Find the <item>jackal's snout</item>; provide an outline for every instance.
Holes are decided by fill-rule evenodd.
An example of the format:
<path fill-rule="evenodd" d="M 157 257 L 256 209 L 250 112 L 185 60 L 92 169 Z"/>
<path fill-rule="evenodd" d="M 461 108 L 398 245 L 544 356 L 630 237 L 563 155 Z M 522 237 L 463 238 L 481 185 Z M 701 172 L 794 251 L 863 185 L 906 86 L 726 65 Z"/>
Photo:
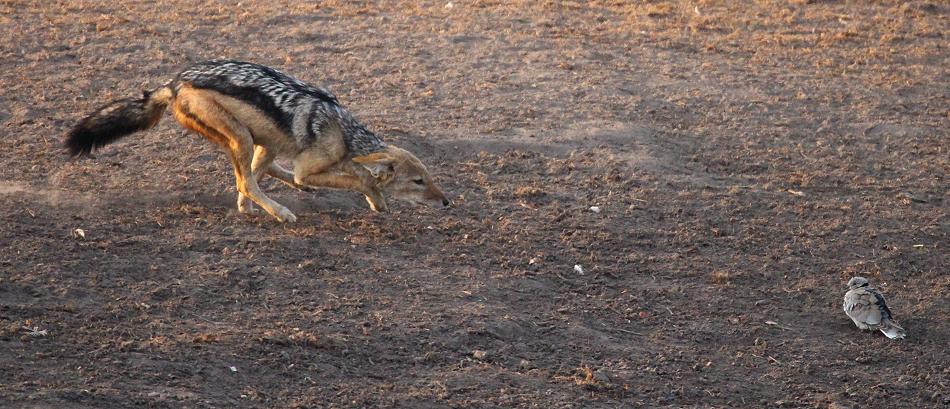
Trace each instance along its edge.
<path fill-rule="evenodd" d="M 443 192 L 433 185 L 432 185 L 426 195 L 427 201 L 431 203 L 435 207 L 441 207 L 443 208 L 452 206 L 452 202 L 445 196 Z M 441 204 L 441 206 L 438 205 Z"/>
<path fill-rule="evenodd" d="M 408 151 L 390 145 L 383 151 L 359 157 L 353 158 L 354 162 L 360 165 L 368 171 L 370 175 L 378 181 L 377 187 L 388 197 L 412 203 L 444 208 L 452 205 L 452 203 L 438 186 L 435 181 L 421 161 Z"/>

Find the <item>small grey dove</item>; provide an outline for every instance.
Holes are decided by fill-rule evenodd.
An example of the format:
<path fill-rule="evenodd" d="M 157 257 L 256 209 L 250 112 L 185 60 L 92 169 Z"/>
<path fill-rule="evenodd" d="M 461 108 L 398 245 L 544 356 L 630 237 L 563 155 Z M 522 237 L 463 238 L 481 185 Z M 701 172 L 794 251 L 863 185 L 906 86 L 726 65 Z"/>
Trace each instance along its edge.
<path fill-rule="evenodd" d="M 845 294 L 843 308 L 846 314 L 850 317 L 857 327 L 863 330 L 879 330 L 891 339 L 903 339 L 906 335 L 905 330 L 894 321 L 891 312 L 886 305 L 883 295 L 874 288 L 869 286 L 869 281 L 863 277 L 853 277 L 848 283 L 849 291 Z"/>

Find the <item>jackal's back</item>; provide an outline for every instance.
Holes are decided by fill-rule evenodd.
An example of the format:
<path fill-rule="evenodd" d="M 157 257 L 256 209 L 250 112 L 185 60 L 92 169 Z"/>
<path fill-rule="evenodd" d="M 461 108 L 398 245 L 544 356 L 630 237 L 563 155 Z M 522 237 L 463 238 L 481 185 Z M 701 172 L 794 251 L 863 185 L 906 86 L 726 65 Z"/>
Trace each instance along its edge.
<path fill-rule="evenodd" d="M 272 119 L 276 125 L 288 134 L 293 136 L 299 146 L 304 147 L 315 142 L 330 120 L 338 122 L 342 129 L 347 146 L 352 152 L 364 154 L 378 150 L 384 143 L 352 117 L 340 104 L 336 97 L 327 89 L 306 83 L 273 68 L 253 63 L 231 60 L 214 60 L 195 64 L 182 71 L 175 80 L 175 88 L 179 90 L 183 83 L 195 88 L 212 90 L 241 100 L 255 107 Z"/>
<path fill-rule="evenodd" d="M 180 72 L 177 79 L 179 83 L 186 82 L 197 88 L 211 89 L 228 95 L 256 100 L 262 105 L 269 105 L 274 109 L 287 113 L 291 112 L 302 102 L 314 100 L 333 105 L 339 105 L 337 98 L 327 89 L 308 84 L 273 68 L 253 63 L 230 60 L 212 60 L 195 64 Z"/>

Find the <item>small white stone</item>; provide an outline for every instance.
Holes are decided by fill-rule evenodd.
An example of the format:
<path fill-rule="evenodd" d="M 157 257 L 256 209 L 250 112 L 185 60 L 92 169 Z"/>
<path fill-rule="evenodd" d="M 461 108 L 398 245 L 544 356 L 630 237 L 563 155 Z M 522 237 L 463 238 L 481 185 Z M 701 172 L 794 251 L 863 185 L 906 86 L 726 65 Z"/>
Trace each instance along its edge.
<path fill-rule="evenodd" d="M 229 366 L 229 368 L 232 372 L 236 372 L 238 371 L 236 367 L 234 366 Z"/>
<path fill-rule="evenodd" d="M 584 270 L 582 266 L 578 264 L 575 264 L 573 268 L 575 272 L 581 275 L 585 274 L 584 273 Z"/>
<path fill-rule="evenodd" d="M 530 361 L 522 359 L 518 364 L 518 368 L 523 371 L 524 371 L 528 370 L 532 368 L 532 365 Z"/>
<path fill-rule="evenodd" d="M 448 9 L 452 9 L 454 6 L 455 5 L 451 2 L 447 2 L 444 6 L 444 8 Z"/>
<path fill-rule="evenodd" d="M 592 206 L 589 208 L 592 212 L 596 213 L 600 213 L 601 212 L 601 208 L 598 206 Z"/>

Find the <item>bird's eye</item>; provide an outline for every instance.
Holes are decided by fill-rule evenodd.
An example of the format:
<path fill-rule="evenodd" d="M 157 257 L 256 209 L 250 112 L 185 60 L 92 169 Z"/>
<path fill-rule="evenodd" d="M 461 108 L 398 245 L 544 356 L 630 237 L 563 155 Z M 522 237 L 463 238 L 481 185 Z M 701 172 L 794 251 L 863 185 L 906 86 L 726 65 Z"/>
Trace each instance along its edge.
<path fill-rule="evenodd" d="M 422 185 L 424 184 L 424 180 L 422 179 L 414 179 L 413 182 L 414 183 L 418 185 Z"/>

